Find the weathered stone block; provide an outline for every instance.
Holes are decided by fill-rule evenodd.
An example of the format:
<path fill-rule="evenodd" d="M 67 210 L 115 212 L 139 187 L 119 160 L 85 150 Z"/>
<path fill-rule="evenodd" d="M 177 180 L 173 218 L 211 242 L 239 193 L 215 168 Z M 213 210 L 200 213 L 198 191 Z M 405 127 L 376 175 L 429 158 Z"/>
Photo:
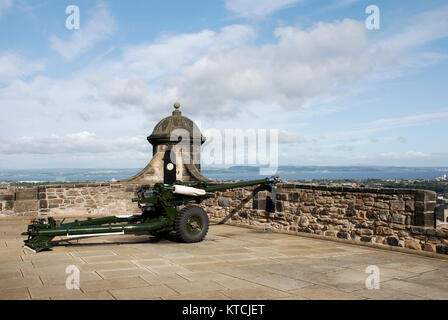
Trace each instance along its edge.
<path fill-rule="evenodd" d="M 337 231 L 333 230 L 328 230 L 324 232 L 324 236 L 336 238 L 338 233 Z"/>
<path fill-rule="evenodd" d="M 415 212 L 414 217 L 414 225 L 419 226 L 421 226 L 434 227 L 435 219 L 435 213 L 433 212 Z"/>
<path fill-rule="evenodd" d="M 397 238 L 393 237 L 387 237 L 386 239 L 386 243 L 391 246 L 398 246 L 399 244 L 399 240 Z"/>
<path fill-rule="evenodd" d="M 262 210 L 266 210 L 266 200 L 260 199 L 255 199 L 257 200 L 253 200 L 253 209 Z"/>
<path fill-rule="evenodd" d="M 379 218 L 383 221 L 389 221 L 390 219 L 389 212 L 385 210 L 380 210 L 379 213 Z"/>
<path fill-rule="evenodd" d="M 309 223 L 309 221 L 307 217 L 303 216 L 301 217 L 300 217 L 299 221 L 299 225 L 302 227 L 308 227 Z"/>
<path fill-rule="evenodd" d="M 426 232 L 428 234 L 426 235 L 442 238 L 448 238 L 448 230 L 444 230 L 431 228 L 428 228 Z"/>
<path fill-rule="evenodd" d="M 440 254 L 448 254 L 448 246 L 442 245 L 437 245 L 436 248 L 436 252 Z"/>
<path fill-rule="evenodd" d="M 357 216 L 357 210 L 356 210 L 354 205 L 352 204 L 351 203 L 346 211 L 345 215 L 348 217 L 352 217 Z"/>
<path fill-rule="evenodd" d="M 405 240 L 405 247 L 408 248 L 415 250 L 421 250 L 421 247 L 418 241 L 414 240 Z"/>
<path fill-rule="evenodd" d="M 5 206 L 4 210 L 13 210 L 14 206 L 14 201 L 10 200 L 5 202 Z"/>
<path fill-rule="evenodd" d="M 337 234 L 337 237 L 341 239 L 350 239 L 350 236 L 348 232 L 343 231 L 339 231 Z"/>
<path fill-rule="evenodd" d="M 435 211 L 436 205 L 437 205 L 436 201 L 427 201 L 426 203 L 425 201 L 424 211 Z"/>
<path fill-rule="evenodd" d="M 377 226 L 375 232 L 377 235 L 387 236 L 385 235 L 393 235 L 393 230 L 387 227 L 381 226 Z"/>
<path fill-rule="evenodd" d="M 375 238 L 375 242 L 381 244 L 383 244 L 385 240 L 385 238 L 381 236 L 376 236 Z"/>
<path fill-rule="evenodd" d="M 232 200 L 229 198 L 224 197 L 220 197 L 218 200 L 218 202 L 219 206 L 224 207 L 230 207 L 231 203 Z"/>
<path fill-rule="evenodd" d="M 64 200 L 62 199 L 51 199 L 50 201 L 49 199 L 49 204 L 53 205 L 57 205 L 62 204 Z"/>
<path fill-rule="evenodd" d="M 29 211 L 37 211 L 38 207 L 38 201 L 36 200 L 22 200 L 18 201 L 15 201 L 14 206 L 14 212 L 21 213 Z"/>
<path fill-rule="evenodd" d="M 401 224 L 405 224 L 406 220 L 406 216 L 401 214 L 394 213 L 392 216 L 393 218 L 393 222 L 396 223 Z"/>
<path fill-rule="evenodd" d="M 298 192 L 294 192 L 289 194 L 289 199 L 288 197 L 289 201 L 291 201 L 295 202 L 299 201 L 299 194 Z"/>
<path fill-rule="evenodd" d="M 15 197 L 13 194 L 7 194 L 3 195 L 0 195 L 0 201 L 13 201 Z"/>
<path fill-rule="evenodd" d="M 330 212 L 328 208 L 319 207 L 315 207 L 313 211 L 313 214 L 321 215 L 322 216 L 326 216 L 330 214 Z"/>
<path fill-rule="evenodd" d="M 423 227 L 411 226 L 411 232 L 414 234 L 418 234 L 422 235 L 426 234 L 426 228 Z"/>
<path fill-rule="evenodd" d="M 364 228 L 360 230 L 360 234 L 364 236 L 371 236 L 373 235 L 373 231 L 370 229 L 368 229 Z"/>
<path fill-rule="evenodd" d="M 389 205 L 388 203 L 380 202 L 375 202 L 374 205 L 374 207 L 381 209 L 389 209 Z"/>
<path fill-rule="evenodd" d="M 25 188 L 23 189 L 16 189 L 15 196 L 15 200 L 32 200 L 37 199 L 37 188 Z"/>
<path fill-rule="evenodd" d="M 405 202 L 405 210 L 407 211 L 411 211 L 411 212 L 415 210 L 415 203 L 416 202 L 412 201 L 409 200 Z"/>
<path fill-rule="evenodd" d="M 277 193 L 277 200 L 281 200 L 286 201 L 288 200 L 288 194 L 286 193 Z"/>
<path fill-rule="evenodd" d="M 415 200 L 418 201 L 436 201 L 436 193 L 432 191 L 422 190 L 417 190 L 416 194 L 415 195 Z"/>
<path fill-rule="evenodd" d="M 426 251 L 431 252 L 435 252 L 435 247 L 434 245 L 429 243 L 425 243 L 423 246 L 423 250 Z"/>
<path fill-rule="evenodd" d="M 281 201 L 276 201 L 276 209 L 278 212 L 282 212 L 283 210 L 283 205 Z"/>
<path fill-rule="evenodd" d="M 48 207 L 48 201 L 46 200 L 39 200 L 39 209 L 49 208 Z"/>
<path fill-rule="evenodd" d="M 405 210 L 405 202 L 403 201 L 395 200 L 390 202 L 390 206 L 392 210 L 396 210 L 403 211 Z"/>
<path fill-rule="evenodd" d="M 378 214 L 375 212 L 369 211 L 365 213 L 367 218 L 373 220 L 377 220 L 378 218 Z"/>
<path fill-rule="evenodd" d="M 235 196 L 235 192 L 233 191 L 226 191 L 222 193 L 222 196 L 225 197 L 234 198 Z"/>

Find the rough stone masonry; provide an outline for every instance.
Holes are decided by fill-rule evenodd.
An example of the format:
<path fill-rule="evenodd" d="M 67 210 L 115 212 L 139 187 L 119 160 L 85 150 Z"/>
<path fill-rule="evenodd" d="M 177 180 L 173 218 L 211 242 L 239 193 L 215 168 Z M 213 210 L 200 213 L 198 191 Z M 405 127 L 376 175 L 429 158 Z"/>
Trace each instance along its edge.
<path fill-rule="evenodd" d="M 299 232 L 318 235 L 330 239 L 344 239 L 444 254 L 448 254 L 448 231 L 436 229 L 434 220 L 436 201 L 436 194 L 431 191 L 406 189 L 382 189 L 318 186 L 284 183 L 278 185 L 277 195 L 275 201 L 277 212 L 267 212 L 266 207 L 272 197 L 271 193 L 256 187 L 241 188 L 217 193 L 215 198 L 205 200 L 202 204 L 212 220 L 242 225 L 257 226 L 282 231 Z M 35 216 L 67 216 L 127 214 L 140 212 L 135 203 L 130 202 L 138 185 L 126 183 L 89 183 L 40 186 L 27 188 L 11 187 L 0 187 L 0 214 L 4 216 L 18 215 Z"/>
<path fill-rule="evenodd" d="M 258 191 L 253 187 L 222 192 L 218 192 L 217 197 L 203 202 L 205 208 L 214 219 L 218 219 L 224 222 L 228 221 L 238 224 L 260 226 L 270 229 L 301 232 L 318 235 L 328 238 L 335 238 L 358 241 L 439 253 L 448 255 L 448 232 L 444 230 L 439 230 L 434 227 L 434 221 L 436 201 L 436 194 L 431 191 L 406 189 L 383 189 L 316 186 L 292 184 L 278 184 L 275 213 L 266 211 L 267 198 L 273 195 L 266 191 Z"/>

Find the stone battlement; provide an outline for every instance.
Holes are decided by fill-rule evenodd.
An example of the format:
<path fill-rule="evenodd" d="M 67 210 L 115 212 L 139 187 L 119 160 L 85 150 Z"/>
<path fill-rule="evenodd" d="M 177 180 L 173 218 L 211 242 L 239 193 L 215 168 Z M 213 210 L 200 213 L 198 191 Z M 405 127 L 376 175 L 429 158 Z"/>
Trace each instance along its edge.
<path fill-rule="evenodd" d="M 359 241 L 364 242 L 448 254 L 448 231 L 434 229 L 435 217 L 436 196 L 435 192 L 423 190 L 405 189 L 334 187 L 293 184 L 278 184 L 276 200 L 277 212 L 266 212 L 267 198 L 273 196 L 267 191 L 258 191 L 254 188 L 244 188 L 222 192 L 218 192 L 216 198 L 210 199 L 203 202 L 203 207 L 210 213 L 211 217 L 221 221 L 244 225 L 261 226 L 268 229 L 299 232 L 317 235 L 327 238 L 333 238 Z"/>
<path fill-rule="evenodd" d="M 431 191 L 408 189 L 360 188 L 348 187 L 318 186 L 287 183 L 278 184 L 276 200 L 276 213 L 265 210 L 273 195 L 264 189 L 253 187 L 240 188 L 216 193 L 216 197 L 205 200 L 202 204 L 212 219 L 235 224 L 264 227 L 265 229 L 312 234 L 330 239 L 341 239 L 358 241 L 368 243 L 448 254 L 448 231 L 435 229 L 435 216 L 436 194 Z M 109 183 L 92 183 L 39 186 L 24 188 L 20 187 L 0 188 L 0 214 L 4 216 L 70 216 L 131 214 L 141 212 L 131 200 L 139 184 L 111 182 Z"/>

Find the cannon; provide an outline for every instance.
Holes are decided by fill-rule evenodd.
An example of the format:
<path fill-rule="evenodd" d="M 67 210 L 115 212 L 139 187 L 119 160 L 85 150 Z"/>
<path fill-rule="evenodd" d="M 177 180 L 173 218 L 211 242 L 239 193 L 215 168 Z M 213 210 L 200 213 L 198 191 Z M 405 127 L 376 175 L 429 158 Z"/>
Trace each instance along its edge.
<path fill-rule="evenodd" d="M 177 182 L 173 185 L 157 183 L 153 186 L 143 185 L 136 191 L 136 198 L 131 200 L 137 203 L 142 213 L 138 215 L 123 215 L 95 218 L 87 218 L 86 220 L 64 223 L 64 220 L 58 221 L 51 217 L 44 219 L 33 219 L 28 226 L 27 231 L 21 234 L 29 237 L 24 242 L 24 247 L 36 253 L 53 247 L 52 241 L 54 237 L 62 236 L 68 239 L 86 237 L 119 234 L 125 234 L 148 233 L 155 236 L 163 236 L 173 231 L 178 239 L 183 242 L 190 243 L 202 241 L 208 232 L 209 224 L 208 215 L 202 207 L 198 206 L 203 200 L 213 197 L 217 191 L 248 186 L 261 185 L 271 188 L 275 191 L 275 186 L 278 181 L 278 177 L 272 177 L 258 180 L 254 180 L 223 184 L 211 184 L 201 181 L 187 183 Z"/>

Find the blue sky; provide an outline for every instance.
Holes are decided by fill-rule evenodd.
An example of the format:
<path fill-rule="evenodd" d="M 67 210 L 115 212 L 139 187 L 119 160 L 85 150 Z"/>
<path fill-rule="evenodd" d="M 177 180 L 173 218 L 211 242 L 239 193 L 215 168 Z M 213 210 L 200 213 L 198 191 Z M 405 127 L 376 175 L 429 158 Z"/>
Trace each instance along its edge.
<path fill-rule="evenodd" d="M 158 121 L 171 113 L 173 101 L 180 101 L 183 114 L 198 122 L 205 133 L 210 129 L 280 129 L 279 163 L 285 165 L 355 165 L 448 166 L 448 157 L 446 129 L 448 121 L 448 1 L 382 1 L 344 0 L 328 1 L 288 0 L 268 1 L 264 0 L 126 1 L 62 1 L 0 0 L 0 168 L 136 168 L 145 166 L 153 154 L 146 138 Z M 365 27 L 366 7 L 373 4 L 380 9 L 380 30 L 369 30 Z M 65 8 L 76 4 L 80 10 L 80 30 L 67 30 Z"/>

